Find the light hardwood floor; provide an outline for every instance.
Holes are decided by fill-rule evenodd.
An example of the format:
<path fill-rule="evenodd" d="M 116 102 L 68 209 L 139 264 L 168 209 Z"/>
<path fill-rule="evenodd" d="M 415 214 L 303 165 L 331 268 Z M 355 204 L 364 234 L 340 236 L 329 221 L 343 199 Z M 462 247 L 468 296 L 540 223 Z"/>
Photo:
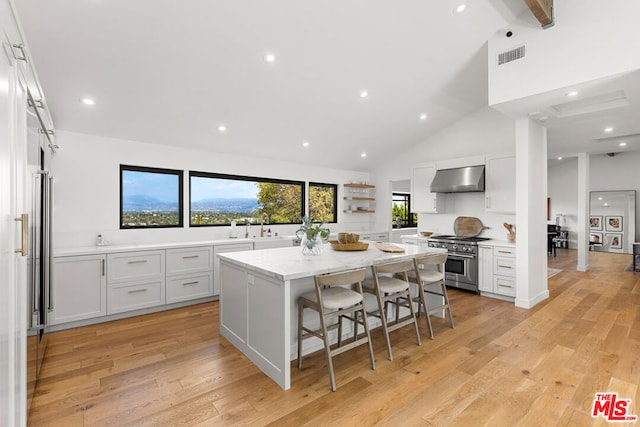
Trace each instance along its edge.
<path fill-rule="evenodd" d="M 564 270 L 549 280 L 551 298 L 529 310 L 515 308 L 513 304 L 454 290 L 449 291 L 457 328 L 451 330 L 445 320 L 434 320 L 435 340 L 430 340 L 423 317 L 420 322 L 423 344 L 418 348 L 411 327 L 391 333 L 395 361 L 387 361 L 383 336 L 377 331 L 373 332 L 377 369 L 370 370 L 366 347 L 360 347 L 333 358 L 338 390 L 331 393 L 323 351 L 306 357 L 302 371 L 292 362 L 292 389 L 283 391 L 219 334 L 217 302 L 51 334 L 41 377 L 33 403 L 31 425 L 90 426 L 113 425 L 264 425 L 287 426 L 312 425 L 427 425 L 503 426 L 606 425 L 602 418 L 595 421 L 589 416 L 595 392 L 612 391 L 632 400 L 631 414 L 640 413 L 640 273 L 622 271 L 631 262 L 631 255 L 591 253 L 591 272 L 575 272 L 576 251 L 560 249 L 556 258 L 549 258 L 549 266 Z"/>

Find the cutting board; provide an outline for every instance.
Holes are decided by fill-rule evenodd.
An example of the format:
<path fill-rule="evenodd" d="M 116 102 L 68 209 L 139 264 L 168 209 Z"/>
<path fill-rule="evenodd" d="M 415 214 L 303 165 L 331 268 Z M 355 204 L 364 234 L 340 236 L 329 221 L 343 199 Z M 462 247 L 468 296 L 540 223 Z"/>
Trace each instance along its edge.
<path fill-rule="evenodd" d="M 405 251 L 404 249 L 400 247 L 390 243 L 382 242 L 373 242 L 374 246 L 380 250 L 384 252 L 397 253 L 404 253 Z"/>
<path fill-rule="evenodd" d="M 479 235 L 484 229 L 489 228 L 484 226 L 479 218 L 473 217 L 464 217 L 460 216 L 462 217 L 457 217 L 454 223 L 454 232 L 456 236 L 465 237 L 474 237 Z"/>

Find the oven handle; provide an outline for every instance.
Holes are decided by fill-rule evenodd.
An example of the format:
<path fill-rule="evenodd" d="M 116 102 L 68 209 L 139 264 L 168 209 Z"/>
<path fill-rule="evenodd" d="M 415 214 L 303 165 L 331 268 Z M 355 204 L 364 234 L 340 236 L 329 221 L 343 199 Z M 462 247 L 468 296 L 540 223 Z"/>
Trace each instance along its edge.
<path fill-rule="evenodd" d="M 450 259 L 454 258 L 458 258 L 475 259 L 476 257 L 476 255 L 459 254 L 455 254 L 449 253 L 448 256 Z"/>

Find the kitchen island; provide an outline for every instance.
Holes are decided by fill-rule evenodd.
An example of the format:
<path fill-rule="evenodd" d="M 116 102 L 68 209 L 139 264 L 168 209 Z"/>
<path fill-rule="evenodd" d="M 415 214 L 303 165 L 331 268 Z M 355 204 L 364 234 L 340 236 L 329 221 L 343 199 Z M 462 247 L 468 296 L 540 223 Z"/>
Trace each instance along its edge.
<path fill-rule="evenodd" d="M 317 275 L 359 268 L 364 268 L 396 260 L 411 259 L 424 254 L 441 254 L 447 250 L 409 245 L 397 245 L 404 249 L 405 253 L 385 253 L 372 245 L 365 251 L 334 251 L 326 244 L 319 256 L 302 255 L 300 247 L 282 248 L 219 254 L 221 273 L 220 316 L 221 334 L 248 357 L 264 372 L 285 390 L 290 388 L 290 362 L 297 358 L 297 299 L 301 295 L 314 289 L 313 277 Z M 305 340 L 302 353 L 307 354 L 322 348 L 321 340 Z M 317 313 L 309 312 L 304 324 L 319 323 Z M 344 334 L 349 335 L 352 331 L 345 328 Z"/>

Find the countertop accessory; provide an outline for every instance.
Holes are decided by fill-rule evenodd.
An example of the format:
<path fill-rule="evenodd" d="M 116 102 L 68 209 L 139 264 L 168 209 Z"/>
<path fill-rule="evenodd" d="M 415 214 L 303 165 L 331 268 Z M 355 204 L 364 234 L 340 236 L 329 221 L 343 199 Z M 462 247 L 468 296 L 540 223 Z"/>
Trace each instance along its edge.
<path fill-rule="evenodd" d="M 336 240 L 330 240 L 329 242 L 333 250 L 340 251 L 360 251 L 367 250 L 369 245 L 368 243 L 357 242 L 355 243 L 341 243 Z"/>
<path fill-rule="evenodd" d="M 302 223 L 300 227 L 296 232 L 296 237 L 301 239 L 302 254 L 307 255 L 319 255 L 321 250 L 323 239 L 327 239 L 331 231 L 327 228 L 323 227 L 324 223 L 313 225 L 313 217 L 307 216 L 301 217 Z"/>
<path fill-rule="evenodd" d="M 461 216 L 457 217 L 454 223 L 454 232 L 456 236 L 465 237 L 475 237 L 479 235 L 483 230 L 490 228 L 484 226 L 479 218 L 473 217 L 467 217 Z"/>
<path fill-rule="evenodd" d="M 509 242 L 515 242 L 516 235 L 515 234 L 514 225 L 510 224 L 509 224 L 505 222 L 504 225 L 504 226 L 508 231 L 507 238 Z"/>
<path fill-rule="evenodd" d="M 432 235 L 433 233 L 434 232 L 427 231 L 424 231 L 420 232 L 420 234 L 425 237 L 428 237 Z"/>
<path fill-rule="evenodd" d="M 374 246 L 380 250 L 384 252 L 395 253 L 404 253 L 405 249 L 390 243 L 382 242 L 374 242 Z"/>
<path fill-rule="evenodd" d="M 338 239 L 339 243 L 345 244 L 352 243 L 356 243 L 359 241 L 360 235 L 355 233 L 351 233 L 341 232 L 339 233 L 338 234 Z"/>

